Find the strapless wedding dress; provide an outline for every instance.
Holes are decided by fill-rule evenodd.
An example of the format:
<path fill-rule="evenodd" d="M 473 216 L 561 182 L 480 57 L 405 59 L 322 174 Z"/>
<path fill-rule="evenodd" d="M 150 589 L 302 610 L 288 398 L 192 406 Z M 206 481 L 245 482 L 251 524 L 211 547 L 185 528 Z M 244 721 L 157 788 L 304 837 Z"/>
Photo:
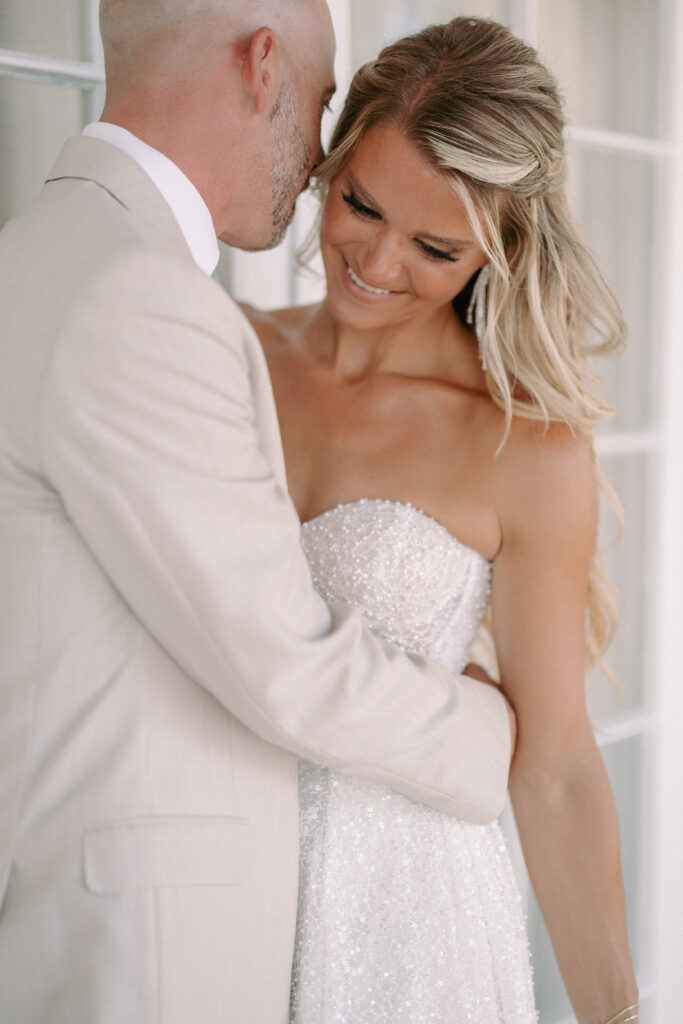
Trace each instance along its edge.
<path fill-rule="evenodd" d="M 300 767 L 300 892 L 290 1022 L 294 1024 L 534 1024 L 536 1020 L 527 940 L 520 898 L 500 825 L 478 826 L 459 822 L 382 786 L 304 762 Z M 442 525 L 410 504 L 366 499 L 331 509 L 304 525 L 302 541 L 318 591 L 329 601 L 344 601 L 357 605 L 374 633 L 409 651 L 427 655 L 457 673 L 462 669 L 488 599 L 491 566 L 480 554 L 456 540 Z"/>

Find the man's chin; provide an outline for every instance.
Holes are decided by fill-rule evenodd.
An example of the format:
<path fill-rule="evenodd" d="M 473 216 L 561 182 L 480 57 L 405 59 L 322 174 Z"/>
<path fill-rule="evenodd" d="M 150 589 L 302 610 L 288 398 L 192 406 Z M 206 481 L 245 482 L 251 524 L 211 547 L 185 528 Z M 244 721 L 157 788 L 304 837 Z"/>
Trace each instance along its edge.
<path fill-rule="evenodd" d="M 296 208 L 296 198 L 286 213 L 281 209 L 275 210 L 270 227 L 270 233 L 267 237 L 245 236 L 237 237 L 228 230 L 219 236 L 220 241 L 231 247 L 250 252 L 257 252 L 268 251 L 280 245 L 294 217 Z"/>
<path fill-rule="evenodd" d="M 283 228 L 273 232 L 267 240 L 259 240 L 252 238 L 237 238 L 228 231 L 219 237 L 220 241 L 232 248 L 247 252 L 257 253 L 271 250 L 279 246 L 284 238 L 288 225 Z"/>
<path fill-rule="evenodd" d="M 257 245 L 247 245 L 239 246 L 243 251 L 252 252 L 265 252 L 277 248 L 282 242 L 286 233 L 288 224 L 285 227 L 272 234 L 270 238 L 266 243 Z"/>
<path fill-rule="evenodd" d="M 293 205 L 289 214 L 286 219 L 279 219 L 273 226 L 270 238 L 267 243 L 257 247 L 250 251 L 268 251 L 277 247 L 281 244 L 294 217 L 295 211 L 295 206 Z"/>

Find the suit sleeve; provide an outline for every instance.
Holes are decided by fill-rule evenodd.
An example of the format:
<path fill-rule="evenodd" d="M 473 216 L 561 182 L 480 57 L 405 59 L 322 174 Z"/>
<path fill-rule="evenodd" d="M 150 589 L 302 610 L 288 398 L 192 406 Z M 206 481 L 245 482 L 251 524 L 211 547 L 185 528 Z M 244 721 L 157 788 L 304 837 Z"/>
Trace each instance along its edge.
<path fill-rule="evenodd" d="M 255 422 L 250 366 L 245 349 L 251 329 L 235 305 L 213 282 L 175 258 L 140 252 L 115 261 L 85 282 L 58 333 L 42 396 L 41 430 L 44 471 L 86 544 L 136 615 L 185 671 L 258 735 L 298 755 L 378 781 L 464 820 L 486 823 L 499 813 L 505 801 L 510 752 L 509 726 L 503 699 L 494 688 L 451 674 L 424 659 L 406 655 L 371 636 L 354 609 L 327 606 L 315 592 L 301 547 L 299 518 L 263 452 Z"/>

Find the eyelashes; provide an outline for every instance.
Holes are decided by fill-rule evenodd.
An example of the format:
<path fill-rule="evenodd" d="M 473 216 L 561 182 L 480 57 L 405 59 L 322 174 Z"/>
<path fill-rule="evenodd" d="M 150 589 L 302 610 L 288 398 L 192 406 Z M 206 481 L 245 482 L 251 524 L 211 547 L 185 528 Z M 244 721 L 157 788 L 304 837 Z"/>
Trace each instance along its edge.
<path fill-rule="evenodd" d="M 341 194 L 344 201 L 347 205 L 355 214 L 375 220 L 381 219 L 380 214 L 376 211 L 367 206 L 361 202 L 352 190 L 347 194 L 342 190 Z"/>
<path fill-rule="evenodd" d="M 427 257 L 431 259 L 445 261 L 454 263 L 458 262 L 458 258 L 454 255 L 434 247 L 416 238 L 416 243 Z"/>
<path fill-rule="evenodd" d="M 351 189 L 348 193 L 341 190 L 341 195 L 343 200 L 353 214 L 361 218 L 374 221 L 378 221 L 382 219 L 378 212 L 362 202 Z M 454 263 L 458 261 L 457 256 L 452 253 L 441 250 L 415 237 L 414 241 L 422 253 L 429 259 Z"/>

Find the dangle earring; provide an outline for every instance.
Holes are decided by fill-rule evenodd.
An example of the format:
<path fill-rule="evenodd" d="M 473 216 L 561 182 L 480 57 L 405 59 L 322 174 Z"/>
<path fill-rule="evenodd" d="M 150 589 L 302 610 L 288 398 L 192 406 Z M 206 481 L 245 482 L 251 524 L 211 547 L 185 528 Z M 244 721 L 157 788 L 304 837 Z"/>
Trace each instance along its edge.
<path fill-rule="evenodd" d="M 490 274 L 490 267 L 488 262 L 480 271 L 474 284 L 466 315 L 466 324 L 474 326 L 474 331 L 478 341 L 480 358 L 483 369 L 487 370 L 486 358 L 484 348 L 484 340 L 486 329 L 486 316 L 487 292 Z"/>

